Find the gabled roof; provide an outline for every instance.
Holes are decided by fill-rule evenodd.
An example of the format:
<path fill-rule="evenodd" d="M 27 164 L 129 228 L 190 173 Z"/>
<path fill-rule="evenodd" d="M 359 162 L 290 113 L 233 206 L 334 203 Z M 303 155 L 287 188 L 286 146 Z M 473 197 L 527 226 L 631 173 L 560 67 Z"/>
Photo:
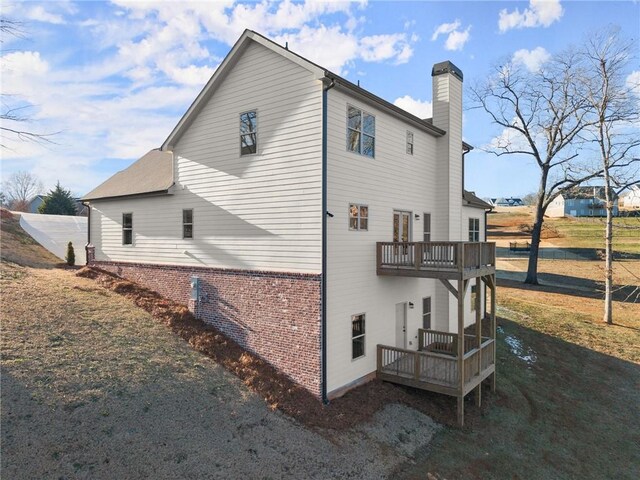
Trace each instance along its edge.
<path fill-rule="evenodd" d="M 411 123 L 417 128 L 438 137 L 445 135 L 445 131 L 433 125 L 430 119 L 424 120 L 406 111 L 334 73 L 295 53 L 254 31 L 246 29 L 220 65 L 162 145 L 161 150 L 171 150 L 178 140 L 212 95 L 238 59 L 241 52 L 245 50 L 252 40 L 276 53 L 280 54 L 314 74 L 317 79 L 349 91 L 354 96 L 373 103 L 380 108 Z M 463 143 L 464 148 L 468 150 L 472 148 L 469 144 Z"/>
<path fill-rule="evenodd" d="M 492 205 L 484 201 L 478 197 L 472 192 L 467 191 L 463 189 L 463 199 L 466 203 L 467 207 L 468 206 L 485 209 L 490 211 L 493 207 Z"/>
<path fill-rule="evenodd" d="M 166 193 L 173 184 L 173 153 L 154 149 L 139 159 L 127 168 L 115 174 L 93 190 L 85 195 L 81 200 L 85 201 L 145 194 Z"/>
<path fill-rule="evenodd" d="M 594 198 L 603 200 L 605 197 L 605 191 L 603 186 L 580 186 L 572 188 L 568 191 L 562 194 L 563 199 L 592 199 Z"/>

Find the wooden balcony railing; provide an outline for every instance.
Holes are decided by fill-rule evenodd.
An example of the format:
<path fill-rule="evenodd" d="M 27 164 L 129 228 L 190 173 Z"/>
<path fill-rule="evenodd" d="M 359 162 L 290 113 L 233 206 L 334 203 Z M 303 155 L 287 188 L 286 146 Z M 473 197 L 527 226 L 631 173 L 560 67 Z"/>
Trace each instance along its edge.
<path fill-rule="evenodd" d="M 452 395 L 460 394 L 459 368 L 460 364 L 457 354 L 426 350 L 411 350 L 383 345 L 377 345 L 377 376 L 383 380 Z M 479 348 L 475 347 L 468 349 L 463 357 L 464 394 L 494 371 L 494 360 L 495 340 L 484 336 Z M 431 332 L 447 336 L 447 332 Z"/>
<path fill-rule="evenodd" d="M 424 350 L 437 353 L 452 355 L 456 356 L 458 352 L 457 348 L 458 342 L 458 335 L 454 333 L 444 332 L 433 330 L 419 328 L 418 335 L 419 350 Z M 465 340 L 464 344 L 465 350 L 465 354 L 473 349 L 478 348 L 476 335 L 465 334 Z"/>
<path fill-rule="evenodd" d="M 454 272 L 462 275 L 466 271 L 473 271 L 495 267 L 495 243 L 491 242 L 378 242 L 376 255 L 377 259 L 377 272 L 383 275 L 385 270 L 404 270 L 427 271 Z"/>

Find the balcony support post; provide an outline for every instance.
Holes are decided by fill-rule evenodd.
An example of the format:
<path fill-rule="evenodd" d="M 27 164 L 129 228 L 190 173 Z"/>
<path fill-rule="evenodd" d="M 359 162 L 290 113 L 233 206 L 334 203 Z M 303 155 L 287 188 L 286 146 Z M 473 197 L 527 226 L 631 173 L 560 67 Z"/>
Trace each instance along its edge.
<path fill-rule="evenodd" d="M 458 424 L 461 428 L 464 424 L 464 386 L 465 382 L 464 361 L 464 354 L 465 350 L 464 345 L 464 300 L 466 293 L 467 282 L 463 280 L 458 280 L 458 307 L 457 311 L 458 323 L 458 349 L 457 353 L 458 367 L 458 379 L 459 383 L 458 388 L 458 410 L 457 414 Z M 461 249 L 461 244 L 459 244 L 459 252 Z"/>
<path fill-rule="evenodd" d="M 482 326 L 481 303 L 481 290 L 480 288 L 481 284 L 480 277 L 474 279 L 476 288 L 475 305 L 476 335 L 476 346 L 480 351 L 478 355 L 478 372 L 481 373 L 482 365 L 481 366 L 482 350 L 481 352 L 482 344 Z M 481 407 L 481 394 L 482 396 L 481 388 L 482 382 L 480 382 L 476 388 L 475 399 L 476 397 L 476 405 Z"/>

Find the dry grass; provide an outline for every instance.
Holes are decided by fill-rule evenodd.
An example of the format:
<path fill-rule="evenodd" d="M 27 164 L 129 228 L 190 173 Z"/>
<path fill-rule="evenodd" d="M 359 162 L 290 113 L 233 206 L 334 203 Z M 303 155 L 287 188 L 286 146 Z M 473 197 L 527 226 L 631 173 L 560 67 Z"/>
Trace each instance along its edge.
<path fill-rule="evenodd" d="M 36 241 L 26 234 L 19 224 L 19 217 L 4 209 L 0 209 L 0 256 L 2 261 L 38 268 L 51 268 L 60 263 L 60 259 L 40 246 Z"/>

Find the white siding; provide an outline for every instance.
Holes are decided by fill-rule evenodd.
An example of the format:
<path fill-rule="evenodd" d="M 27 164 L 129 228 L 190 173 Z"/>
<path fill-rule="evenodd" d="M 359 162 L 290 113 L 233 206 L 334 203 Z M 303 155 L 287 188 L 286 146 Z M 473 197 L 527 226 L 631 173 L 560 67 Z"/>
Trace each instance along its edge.
<path fill-rule="evenodd" d="M 175 146 L 175 185 L 172 196 L 96 202 L 92 214 L 92 234 L 98 260 L 110 260 L 264 270 L 319 273 L 321 269 L 321 84 L 309 71 L 253 41 Z M 258 154 L 249 156 L 239 156 L 239 114 L 249 110 L 258 110 Z M 133 212 L 134 246 L 121 246 L 121 212 Z M 194 240 L 182 240 L 182 209 L 194 209 Z"/>
<path fill-rule="evenodd" d="M 439 220 L 440 212 L 434 208 L 436 197 L 436 139 L 373 107 L 353 100 L 335 88 L 328 93 L 328 209 L 335 217 L 327 219 L 328 246 L 327 265 L 327 376 L 329 392 L 374 371 L 376 367 L 376 347 L 378 343 L 395 345 L 395 303 L 412 302 L 415 308 L 408 310 L 407 334 L 408 348 L 417 348 L 417 331 L 422 321 L 422 297 L 431 296 L 433 306 L 437 309 L 435 295 L 435 280 L 410 278 L 376 276 L 375 242 L 392 240 L 394 209 L 412 212 L 413 240 L 422 240 L 423 213 L 432 213 L 432 225 Z M 346 121 L 347 103 L 365 109 L 376 116 L 376 154 L 374 159 L 346 151 Z M 366 313 L 365 357 L 351 360 L 351 314 Z M 369 231 L 350 231 L 348 225 L 348 203 L 366 204 L 369 208 Z M 406 154 L 406 129 L 414 133 L 414 156 Z M 436 328 L 441 320 L 432 314 L 432 321 Z M 433 240 L 442 239 L 438 234 L 432 234 Z"/>

